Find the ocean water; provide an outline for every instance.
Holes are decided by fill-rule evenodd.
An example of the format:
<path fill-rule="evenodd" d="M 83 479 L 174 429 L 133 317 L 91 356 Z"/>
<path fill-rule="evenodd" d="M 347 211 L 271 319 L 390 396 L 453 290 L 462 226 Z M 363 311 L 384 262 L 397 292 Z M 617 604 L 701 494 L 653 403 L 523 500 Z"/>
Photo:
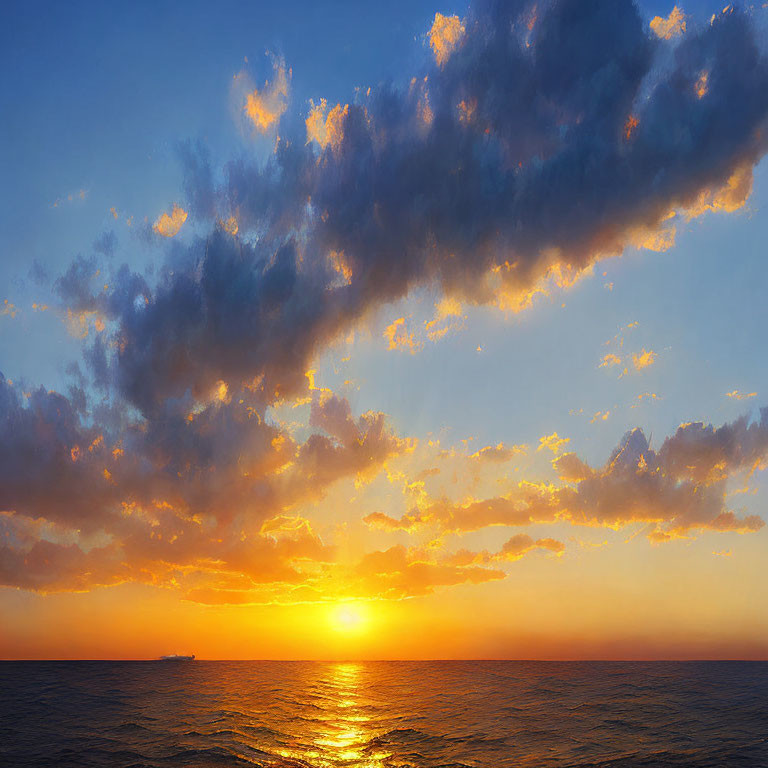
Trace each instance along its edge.
<path fill-rule="evenodd" d="M 385 662 L 343 663 L 199 662 L 0 662 L 0 766 L 68 767 L 245 766 L 382 768 L 399 767 L 611 767 L 760 768 L 768 765 L 768 662 L 617 663 L 517 662 Z"/>

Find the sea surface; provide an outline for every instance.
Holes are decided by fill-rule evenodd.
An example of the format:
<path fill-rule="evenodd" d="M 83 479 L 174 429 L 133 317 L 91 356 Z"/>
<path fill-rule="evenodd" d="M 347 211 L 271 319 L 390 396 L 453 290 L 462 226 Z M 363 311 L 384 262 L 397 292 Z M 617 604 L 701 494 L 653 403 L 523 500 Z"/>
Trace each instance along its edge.
<path fill-rule="evenodd" d="M 505 766 L 630 768 L 672 766 L 689 768 L 768 767 L 768 662 L 657 662 L 653 663 L 537 662 L 374 662 L 355 663 L 195 662 L 0 662 L 0 766 L 71 767 L 252 766 L 350 768 Z"/>

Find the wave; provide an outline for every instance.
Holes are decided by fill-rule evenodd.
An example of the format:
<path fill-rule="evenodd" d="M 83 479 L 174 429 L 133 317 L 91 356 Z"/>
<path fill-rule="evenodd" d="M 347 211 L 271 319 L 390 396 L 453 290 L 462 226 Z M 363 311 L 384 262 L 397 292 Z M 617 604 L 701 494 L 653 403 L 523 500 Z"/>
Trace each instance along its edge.
<path fill-rule="evenodd" d="M 346 665 L 343 670 L 331 664 L 194 663 L 182 675 L 161 676 L 156 665 L 122 663 L 60 664 L 0 662 L 0 765 L 20 768 L 161 768 L 171 766 L 210 768 L 255 766 L 269 768 L 593 768 L 768 768 L 768 663 L 659 664 L 441 663 L 373 663 Z"/>

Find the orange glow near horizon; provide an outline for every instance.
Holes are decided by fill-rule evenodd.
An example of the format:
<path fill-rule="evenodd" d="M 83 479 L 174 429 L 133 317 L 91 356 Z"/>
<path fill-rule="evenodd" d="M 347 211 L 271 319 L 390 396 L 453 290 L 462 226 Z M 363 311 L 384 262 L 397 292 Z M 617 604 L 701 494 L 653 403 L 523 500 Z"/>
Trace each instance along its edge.
<path fill-rule="evenodd" d="M 78 14 L 56 16 L 78 69 L 37 66 L 48 38 L 22 13 L 17 58 L 36 84 L 11 78 L 6 101 L 18 106 L 9 183 L 4 292 L 0 299 L 0 659 L 154 659 L 174 653 L 206 660 L 643 659 L 768 658 L 768 620 L 762 574 L 768 543 L 768 371 L 763 340 L 768 192 L 766 71 L 757 15 L 727 6 L 710 23 L 677 5 L 654 17 L 643 3 L 526 2 L 397 10 L 388 27 L 386 6 L 324 13 L 238 2 L 235 15 L 186 10 L 170 36 L 155 21 L 129 25 L 133 43 L 114 55 L 114 23 L 81 45 Z M 365 727 L 341 715 L 321 746 L 357 762 Z M 361 670 L 339 663 L 333 680 L 342 700 L 355 701 Z"/>
<path fill-rule="evenodd" d="M 688 548 L 685 542 L 652 548 L 646 584 L 640 589 L 634 571 L 648 546 L 636 540 L 629 556 L 612 547 L 595 548 L 579 559 L 537 560 L 526 580 L 466 586 L 415 599 L 396 601 L 210 606 L 179 600 L 167 590 L 129 584 L 82 593 L 63 593 L 44 596 L 7 589 L 0 591 L 4 606 L 16 617 L 12 625 L 6 621 L 0 639 L 0 658 L 56 658 L 152 659 L 169 652 L 194 653 L 198 659 L 276 659 L 339 660 L 485 658 L 559 659 L 768 658 L 766 617 L 750 609 L 757 588 L 743 585 L 737 557 L 714 557 L 706 541 L 699 547 L 711 563 L 709 571 L 683 573 L 663 557 L 664 547 Z M 610 583 L 605 583 L 604 572 L 613 573 Z"/>

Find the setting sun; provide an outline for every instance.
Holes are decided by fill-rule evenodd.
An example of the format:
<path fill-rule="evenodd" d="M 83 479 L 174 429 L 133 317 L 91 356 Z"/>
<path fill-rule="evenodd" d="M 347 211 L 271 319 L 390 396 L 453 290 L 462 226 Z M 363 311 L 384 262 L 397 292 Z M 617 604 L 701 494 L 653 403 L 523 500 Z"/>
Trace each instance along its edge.
<path fill-rule="evenodd" d="M 359 605 L 347 603 L 342 603 L 333 608 L 330 615 L 330 621 L 331 625 L 337 632 L 348 633 L 357 633 L 363 631 L 366 627 L 368 622 L 368 618 L 363 608 Z"/>

